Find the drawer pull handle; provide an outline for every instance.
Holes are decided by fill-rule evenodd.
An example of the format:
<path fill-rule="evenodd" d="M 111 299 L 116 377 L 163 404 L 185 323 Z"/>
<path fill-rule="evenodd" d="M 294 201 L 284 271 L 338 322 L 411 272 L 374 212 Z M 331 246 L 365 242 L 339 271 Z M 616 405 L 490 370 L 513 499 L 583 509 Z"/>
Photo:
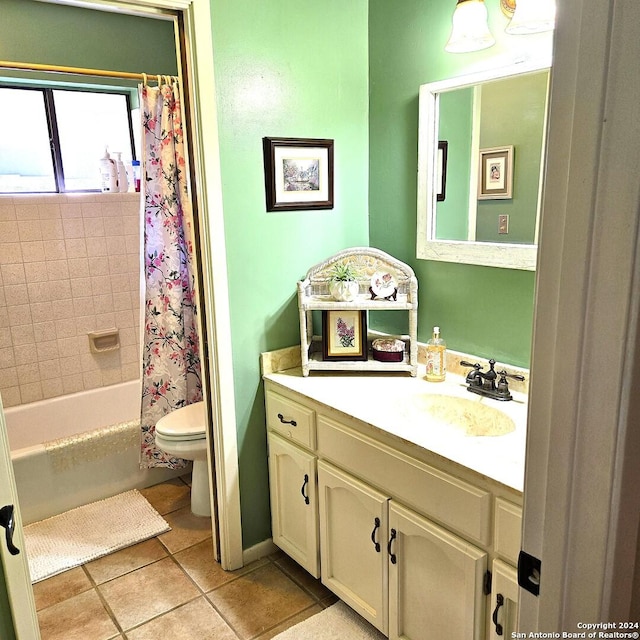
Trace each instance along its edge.
<path fill-rule="evenodd" d="M 280 413 L 278 413 L 277 416 L 282 424 L 289 424 L 294 427 L 298 425 L 297 424 L 295 420 L 285 420 L 283 415 Z"/>
<path fill-rule="evenodd" d="M 396 554 L 392 553 L 392 545 L 395 538 L 396 538 L 397 532 L 396 530 L 392 528 L 390 538 L 388 544 L 387 550 L 392 564 L 396 564 L 397 561 Z"/>
<path fill-rule="evenodd" d="M 374 545 L 375 551 L 379 553 L 381 551 L 381 547 L 380 543 L 376 541 L 375 536 L 376 538 L 376 533 L 379 528 L 381 523 L 379 518 L 377 516 L 374 520 L 374 526 L 373 530 L 371 534 L 371 540 Z"/>
<path fill-rule="evenodd" d="M 496 631 L 497 636 L 503 636 L 503 626 L 498 623 L 498 612 L 500 607 L 504 605 L 504 598 L 502 594 L 498 593 L 496 597 L 496 607 L 493 613 L 492 618 Z"/>
<path fill-rule="evenodd" d="M 301 488 L 301 494 L 305 500 L 305 504 L 309 505 L 310 501 L 308 495 L 305 494 L 305 490 L 307 485 L 309 481 L 309 477 L 307 473 L 304 476 L 304 480 L 303 484 Z"/>

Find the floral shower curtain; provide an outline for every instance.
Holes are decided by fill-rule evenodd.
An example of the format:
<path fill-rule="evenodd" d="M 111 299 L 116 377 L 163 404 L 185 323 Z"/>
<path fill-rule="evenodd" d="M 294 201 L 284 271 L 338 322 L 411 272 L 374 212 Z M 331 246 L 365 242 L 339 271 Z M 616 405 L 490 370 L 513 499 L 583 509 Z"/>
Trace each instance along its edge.
<path fill-rule="evenodd" d="M 164 414 L 202 399 L 202 393 L 193 256 L 193 220 L 188 188 L 183 136 L 180 86 L 176 78 L 165 78 L 156 88 L 145 83 L 139 87 L 142 122 L 142 176 L 144 203 L 143 221 L 144 307 L 142 347 L 141 466 L 147 468 L 159 466 L 178 468 L 185 466 L 185 462 L 164 453 L 155 446 L 155 424 Z"/>

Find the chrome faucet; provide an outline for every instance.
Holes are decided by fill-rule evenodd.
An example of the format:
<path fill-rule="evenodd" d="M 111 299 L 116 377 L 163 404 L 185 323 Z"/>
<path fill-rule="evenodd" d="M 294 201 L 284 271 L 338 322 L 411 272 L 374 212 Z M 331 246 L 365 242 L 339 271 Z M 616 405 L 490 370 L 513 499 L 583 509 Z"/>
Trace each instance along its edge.
<path fill-rule="evenodd" d="M 525 379 L 522 375 L 509 373 L 505 370 L 495 371 L 496 360 L 490 358 L 489 363 L 489 370 L 485 372 L 479 363 L 471 363 L 463 360 L 459 362 L 463 366 L 473 368 L 466 375 L 467 390 L 472 393 L 502 401 L 507 401 L 512 400 L 512 396 L 509 390 L 508 385 L 507 378 L 510 378 L 521 381 Z"/>

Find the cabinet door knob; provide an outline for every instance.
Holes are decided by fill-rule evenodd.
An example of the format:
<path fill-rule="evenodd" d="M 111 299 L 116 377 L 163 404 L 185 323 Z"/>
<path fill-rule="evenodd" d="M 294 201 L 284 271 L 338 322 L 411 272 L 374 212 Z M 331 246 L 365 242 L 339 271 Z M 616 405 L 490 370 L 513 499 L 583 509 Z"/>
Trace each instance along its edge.
<path fill-rule="evenodd" d="M 306 495 L 305 490 L 307 485 L 309 481 L 309 477 L 306 473 L 304 476 L 304 481 L 301 488 L 301 494 L 305 500 L 305 504 L 309 505 L 310 501 L 308 495 Z"/>
<path fill-rule="evenodd" d="M 297 422 L 294 420 L 285 420 L 283 414 L 279 413 L 278 412 L 277 416 L 282 424 L 289 424 L 295 427 L 297 426 Z"/>
<path fill-rule="evenodd" d="M 496 607 L 494 611 L 492 616 L 492 620 L 495 626 L 497 636 L 503 636 L 503 627 L 498 621 L 498 612 L 500 607 L 504 605 L 504 598 L 502 594 L 498 593 L 496 597 Z"/>
<path fill-rule="evenodd" d="M 396 538 L 397 532 L 396 530 L 392 528 L 390 534 L 390 538 L 388 544 L 387 550 L 392 564 L 396 564 L 397 560 L 396 556 L 392 551 L 392 545 L 395 538 Z"/>
<path fill-rule="evenodd" d="M 375 551 L 379 553 L 381 549 L 380 543 L 376 541 L 375 536 L 376 538 L 376 533 L 379 528 L 381 523 L 379 518 L 377 516 L 374 520 L 374 526 L 373 530 L 371 534 L 371 540 L 374 545 Z"/>

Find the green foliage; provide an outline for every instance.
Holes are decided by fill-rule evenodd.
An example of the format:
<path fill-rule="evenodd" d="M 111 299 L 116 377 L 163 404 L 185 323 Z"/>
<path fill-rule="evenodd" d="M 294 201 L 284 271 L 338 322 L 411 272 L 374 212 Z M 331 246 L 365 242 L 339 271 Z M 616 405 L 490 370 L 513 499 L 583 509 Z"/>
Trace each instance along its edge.
<path fill-rule="evenodd" d="M 358 278 L 358 270 L 350 263 L 339 262 L 333 265 L 329 274 L 329 281 L 339 281 L 343 282 L 348 281 L 356 281 Z"/>

